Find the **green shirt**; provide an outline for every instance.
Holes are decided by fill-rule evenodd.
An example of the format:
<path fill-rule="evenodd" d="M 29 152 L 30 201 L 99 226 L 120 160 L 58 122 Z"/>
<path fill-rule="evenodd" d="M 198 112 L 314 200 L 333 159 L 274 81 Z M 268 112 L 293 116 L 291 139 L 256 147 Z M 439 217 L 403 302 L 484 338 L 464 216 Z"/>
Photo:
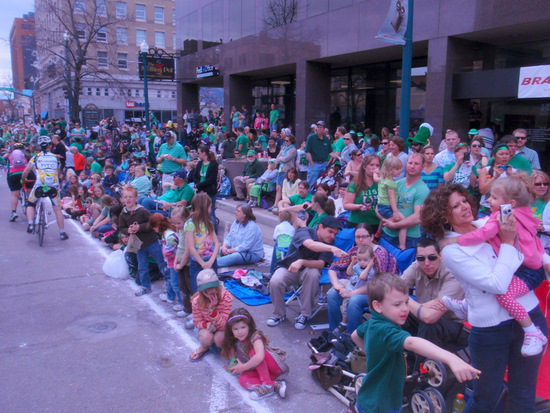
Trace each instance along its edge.
<path fill-rule="evenodd" d="M 391 321 L 382 315 L 371 309 L 371 319 L 358 327 L 356 331 L 358 335 L 365 343 L 365 352 L 367 360 L 367 372 L 357 396 L 357 402 L 365 412 L 387 412 L 393 409 L 397 409 L 402 406 L 406 366 L 405 367 L 404 346 L 405 340 L 410 337 L 409 333 L 403 330 L 401 326 Z"/>
<path fill-rule="evenodd" d="M 532 168 L 530 163 L 526 158 L 519 155 L 516 155 L 510 159 L 508 163 L 510 165 L 514 168 L 518 170 L 521 170 L 527 172 L 528 176 L 532 174 Z"/>
<path fill-rule="evenodd" d="M 291 205 L 301 205 L 305 203 L 306 202 L 312 202 L 312 194 L 308 192 L 306 196 L 304 198 L 300 197 L 300 193 L 290 196 L 289 198 L 290 203 L 291 201 Z M 310 210 L 312 209 L 308 209 L 307 212 L 311 215 L 315 214 Z"/>
<path fill-rule="evenodd" d="M 101 174 L 102 172 L 102 167 L 98 162 L 94 161 L 94 163 L 93 161 L 90 168 L 92 172 Z"/>
<path fill-rule="evenodd" d="M 278 110 L 276 109 L 272 110 L 271 109 L 269 116 L 269 124 L 272 125 L 276 122 L 277 118 L 279 118 L 280 115 Z"/>
<path fill-rule="evenodd" d="M 394 193 L 396 202 L 398 201 L 397 182 L 392 179 L 381 179 L 379 183 L 378 198 L 378 204 L 385 206 L 390 206 L 390 200 L 388 192 L 391 189 L 395 191 Z"/>
<path fill-rule="evenodd" d="M 187 200 L 189 206 L 191 203 L 191 201 L 194 195 L 194 190 L 187 184 L 185 184 L 180 187 L 176 187 L 175 189 L 171 189 L 157 199 L 171 203 L 176 203 L 185 200 Z"/>
<path fill-rule="evenodd" d="M 263 134 L 258 137 L 258 142 L 261 146 L 263 150 L 266 150 L 268 145 L 267 138 L 264 134 Z"/>
<path fill-rule="evenodd" d="M 315 214 L 312 219 L 308 225 L 308 227 L 312 228 L 316 226 L 321 222 L 324 217 L 329 216 L 326 212 L 320 215 L 316 213 Z"/>
<path fill-rule="evenodd" d="M 545 203 L 542 199 L 536 199 L 530 206 L 534 217 L 538 219 L 542 219 L 543 212 L 546 205 L 546 201 Z"/>
<path fill-rule="evenodd" d="M 306 147 L 305 149 L 306 153 L 310 153 L 312 158 L 313 162 L 318 163 L 322 163 L 327 161 L 332 150 L 329 136 L 324 136 L 321 140 L 317 134 L 311 134 L 307 139 Z"/>
<path fill-rule="evenodd" d="M 247 161 L 243 169 L 243 173 L 242 176 L 247 176 L 250 178 L 256 178 L 260 177 L 263 173 L 264 171 L 264 167 L 261 162 L 257 159 L 255 159 L 252 163 L 248 162 Z"/>
<path fill-rule="evenodd" d="M 158 156 L 159 157 L 166 154 L 178 159 L 186 159 L 187 157 L 185 150 L 182 145 L 175 141 L 171 148 L 169 147 L 167 142 L 160 146 Z M 169 174 L 177 171 L 182 168 L 181 164 L 167 159 L 163 159 L 161 163 L 161 168 L 163 173 L 167 173 Z"/>
<path fill-rule="evenodd" d="M 348 221 L 356 224 L 361 223 L 365 223 L 369 225 L 376 225 L 380 222 L 375 212 L 378 201 L 378 185 L 375 181 L 372 186 L 368 187 L 365 191 L 363 191 L 354 199 L 354 203 L 358 205 L 366 205 L 368 210 L 364 211 L 358 210 L 351 211 Z M 347 192 L 355 193 L 355 182 L 352 182 L 348 187 Z"/>
<path fill-rule="evenodd" d="M 414 213 L 414 207 L 418 205 L 422 205 L 429 194 L 429 190 L 426 184 L 420 179 L 408 188 L 406 185 L 406 178 L 402 178 L 397 182 L 398 186 L 398 194 L 399 198 L 398 207 L 399 211 L 403 214 L 406 219 Z M 420 224 L 407 228 L 407 236 L 413 238 L 417 238 L 421 236 L 420 228 Z M 382 230 L 391 237 L 398 237 L 399 230 L 390 229 L 385 227 Z"/>
<path fill-rule="evenodd" d="M 341 153 L 343 149 L 344 149 L 346 145 L 343 137 L 340 137 L 333 145 L 334 151 L 339 152 Z"/>
<path fill-rule="evenodd" d="M 239 136 L 236 142 L 236 149 L 237 147 L 237 150 L 242 143 L 242 147 L 240 150 L 240 154 L 242 154 L 246 155 L 246 154 L 248 151 L 248 147 L 249 141 L 247 137 L 244 134 Z"/>

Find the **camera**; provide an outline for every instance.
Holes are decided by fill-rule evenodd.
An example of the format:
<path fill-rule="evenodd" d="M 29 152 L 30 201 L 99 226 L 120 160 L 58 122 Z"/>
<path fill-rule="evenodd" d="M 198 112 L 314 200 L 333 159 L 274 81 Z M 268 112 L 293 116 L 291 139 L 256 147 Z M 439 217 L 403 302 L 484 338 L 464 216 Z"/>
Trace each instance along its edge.
<path fill-rule="evenodd" d="M 500 214 L 501 221 L 503 224 L 506 223 L 507 218 L 511 215 L 513 209 L 511 204 L 504 204 L 500 206 Z"/>
<path fill-rule="evenodd" d="M 471 153 L 467 152 L 465 154 L 464 152 L 463 162 L 467 162 L 470 161 L 470 154 Z"/>

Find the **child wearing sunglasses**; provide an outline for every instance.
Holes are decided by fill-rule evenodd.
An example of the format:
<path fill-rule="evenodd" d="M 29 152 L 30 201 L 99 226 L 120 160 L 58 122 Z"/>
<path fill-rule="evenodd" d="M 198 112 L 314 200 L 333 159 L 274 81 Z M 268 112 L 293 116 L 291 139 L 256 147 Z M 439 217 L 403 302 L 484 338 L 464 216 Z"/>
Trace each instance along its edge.
<path fill-rule="evenodd" d="M 523 356 L 535 356 L 542 352 L 547 339 L 538 327 L 534 324 L 524 307 L 517 299 L 540 285 L 545 278 L 545 272 L 543 266 L 543 255 L 546 264 L 550 258 L 544 252 L 541 240 L 537 236 L 538 220 L 534 218 L 530 208 L 531 196 L 527 187 L 520 176 L 510 176 L 495 181 L 490 188 L 490 196 L 488 200 L 492 212 L 485 225 L 475 231 L 455 237 L 445 239 L 445 244 L 456 242 L 463 246 L 474 246 L 484 242 L 489 242 L 497 254 L 500 252 L 501 241 L 498 235 L 500 227 L 498 221 L 504 222 L 501 216 L 501 206 L 508 204 L 513 208 L 513 215 L 517 221 L 517 232 L 520 249 L 524 256 L 523 263 L 516 272 L 505 293 L 497 296 L 498 303 L 509 312 L 522 327 L 525 333 L 523 345 L 521 351 Z M 465 300 L 457 301 L 446 296 L 441 298 L 447 308 L 455 312 L 458 317 L 465 318 L 467 313 L 467 304 Z"/>

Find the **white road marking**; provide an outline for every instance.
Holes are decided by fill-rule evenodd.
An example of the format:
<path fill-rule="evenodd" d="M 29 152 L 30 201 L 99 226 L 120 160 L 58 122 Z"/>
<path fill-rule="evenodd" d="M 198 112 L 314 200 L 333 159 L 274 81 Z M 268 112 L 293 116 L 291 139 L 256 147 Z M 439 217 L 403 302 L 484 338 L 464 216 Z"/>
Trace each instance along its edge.
<path fill-rule="evenodd" d="M 248 391 L 239 384 L 237 378 L 225 372 L 224 367 L 224 362 L 218 357 L 213 357 L 209 355 L 204 358 L 200 363 L 208 363 L 213 372 L 211 392 L 209 399 L 210 401 L 210 413 L 215 413 L 226 410 L 229 406 L 227 406 L 228 395 L 226 389 L 227 383 L 233 388 L 233 392 L 230 397 L 235 398 L 235 392 L 240 395 L 244 403 L 250 406 L 256 413 L 273 413 L 264 403 L 250 400 Z M 178 336 L 190 352 L 199 346 L 198 340 L 190 335 L 184 328 L 180 321 L 174 318 L 174 313 L 168 311 L 155 300 L 151 294 L 137 298 L 148 304 L 155 313 L 172 328 L 173 332 Z M 93 238 L 74 220 L 66 220 L 65 222 L 69 221 L 76 230 L 83 235 L 83 238 L 97 251 L 105 258 L 111 253 L 104 248 Z M 124 283 L 134 290 L 135 284 L 133 280 L 128 280 Z"/>

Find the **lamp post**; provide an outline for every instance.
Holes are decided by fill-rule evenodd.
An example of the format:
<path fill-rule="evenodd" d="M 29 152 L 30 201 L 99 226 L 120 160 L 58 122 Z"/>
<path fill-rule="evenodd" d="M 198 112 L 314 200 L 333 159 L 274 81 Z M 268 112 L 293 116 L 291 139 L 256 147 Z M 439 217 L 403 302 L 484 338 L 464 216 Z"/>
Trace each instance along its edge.
<path fill-rule="evenodd" d="M 71 103 L 72 85 L 71 70 L 69 62 L 69 42 L 71 37 L 69 31 L 64 31 L 63 38 L 65 42 L 66 78 L 67 88 L 67 92 L 66 94 L 68 111 L 67 112 L 69 122 L 72 118 L 72 114 L 71 112 L 72 110 Z"/>
<path fill-rule="evenodd" d="M 149 51 L 149 47 L 145 40 L 143 40 L 140 46 L 140 55 L 142 59 L 143 69 L 144 91 L 145 114 L 145 118 L 146 130 L 149 131 L 150 129 L 149 108 L 148 85 L 147 71 L 148 71 L 147 59 L 147 55 Z"/>

